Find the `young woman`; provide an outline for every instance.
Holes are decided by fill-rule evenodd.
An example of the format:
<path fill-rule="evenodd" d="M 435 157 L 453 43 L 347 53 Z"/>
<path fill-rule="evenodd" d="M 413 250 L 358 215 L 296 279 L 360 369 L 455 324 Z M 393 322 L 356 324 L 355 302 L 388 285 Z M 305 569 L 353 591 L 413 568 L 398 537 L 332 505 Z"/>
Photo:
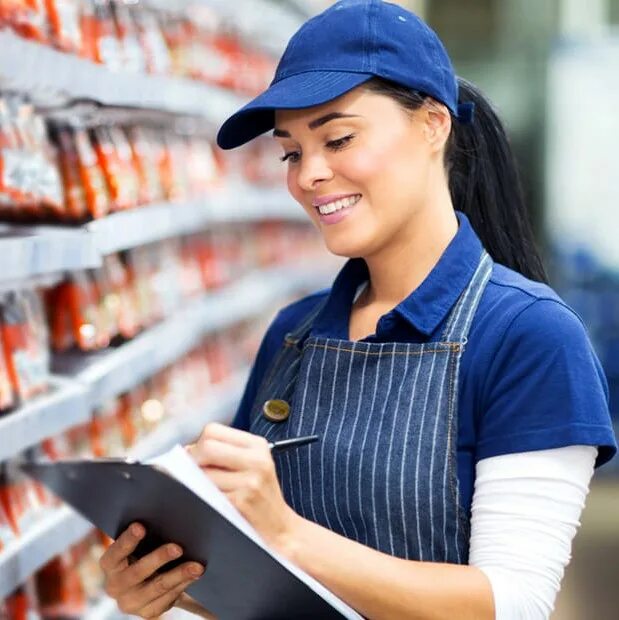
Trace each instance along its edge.
<path fill-rule="evenodd" d="M 270 544 L 368 618 L 547 618 L 553 607 L 595 464 L 606 462 L 615 451 L 604 377 L 580 319 L 549 287 L 531 233 L 512 156 L 502 125 L 477 89 L 457 79 L 440 40 L 419 18 L 395 5 L 373 0 L 340 2 L 305 24 L 290 42 L 269 89 L 225 122 L 217 138 L 222 148 L 233 148 L 272 128 L 288 168 L 288 188 L 322 234 L 329 252 L 349 258 L 330 289 L 309 296 L 279 312 L 264 338 L 232 428 L 208 425 L 190 452 L 208 475 Z M 109 592 L 125 611 L 152 618 L 174 603 L 209 617 L 182 592 L 202 571 L 189 562 L 154 578 L 153 573 L 181 550 L 170 544 L 129 566 L 127 558 L 145 531 L 136 523 L 102 557 Z M 319 433 L 319 443 L 272 458 L 265 441 Z"/>

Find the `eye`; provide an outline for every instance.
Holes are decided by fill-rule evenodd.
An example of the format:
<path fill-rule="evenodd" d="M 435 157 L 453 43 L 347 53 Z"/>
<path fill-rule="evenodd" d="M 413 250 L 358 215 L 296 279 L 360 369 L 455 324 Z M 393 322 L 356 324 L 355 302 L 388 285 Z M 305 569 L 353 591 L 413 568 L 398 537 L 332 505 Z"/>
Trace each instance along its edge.
<path fill-rule="evenodd" d="M 329 149 L 336 151 L 341 149 L 345 147 L 355 136 L 355 134 L 351 134 L 335 140 L 329 141 L 326 144 Z"/>
<path fill-rule="evenodd" d="M 295 152 L 289 152 L 284 154 L 280 159 L 283 162 L 289 161 L 290 163 L 294 163 L 298 162 L 300 155 L 301 154 L 297 151 L 293 151 Z"/>

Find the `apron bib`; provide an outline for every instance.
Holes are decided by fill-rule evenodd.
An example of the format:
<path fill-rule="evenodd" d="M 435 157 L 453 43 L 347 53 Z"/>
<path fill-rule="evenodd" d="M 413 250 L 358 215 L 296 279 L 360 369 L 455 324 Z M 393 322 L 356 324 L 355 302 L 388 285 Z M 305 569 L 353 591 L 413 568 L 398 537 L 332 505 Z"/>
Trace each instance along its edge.
<path fill-rule="evenodd" d="M 281 350 L 275 357 L 261 385 L 252 409 L 250 431 L 274 441 L 291 437 L 319 434 L 320 441 L 274 456 L 278 475 L 285 499 L 298 514 L 344 536 L 394 556 L 413 560 L 461 563 L 468 562 L 469 517 L 460 507 L 456 466 L 458 383 L 459 365 L 472 320 L 492 270 L 492 260 L 484 250 L 474 276 L 451 311 L 440 341 L 421 344 L 362 342 L 310 336 L 311 326 L 323 305 L 313 310 L 292 333 L 287 334 Z M 264 417 L 263 404 L 270 399 L 281 399 L 290 404 L 290 416 L 277 423 Z"/>

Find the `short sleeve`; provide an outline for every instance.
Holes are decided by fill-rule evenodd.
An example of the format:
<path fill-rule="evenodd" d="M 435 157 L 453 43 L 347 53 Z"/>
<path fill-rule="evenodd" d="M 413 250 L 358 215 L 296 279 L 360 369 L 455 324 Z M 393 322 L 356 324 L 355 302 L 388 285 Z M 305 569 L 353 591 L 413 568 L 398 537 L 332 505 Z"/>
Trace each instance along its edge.
<path fill-rule="evenodd" d="M 281 340 L 281 336 L 279 327 L 278 314 L 267 330 L 263 338 L 259 347 L 247 381 L 244 390 L 242 397 L 232 422 L 231 426 L 238 429 L 248 431 L 250 423 L 250 412 L 266 370 L 275 354 Z"/>
<path fill-rule="evenodd" d="M 611 459 L 617 449 L 609 412 L 607 383 L 600 363 L 593 349 L 584 326 L 578 316 L 561 302 L 550 299 L 537 299 L 518 314 L 507 328 L 484 382 L 482 408 L 478 431 L 476 456 L 477 460 L 505 454 L 562 447 L 570 445 L 591 445 L 599 447 L 597 466 Z"/>

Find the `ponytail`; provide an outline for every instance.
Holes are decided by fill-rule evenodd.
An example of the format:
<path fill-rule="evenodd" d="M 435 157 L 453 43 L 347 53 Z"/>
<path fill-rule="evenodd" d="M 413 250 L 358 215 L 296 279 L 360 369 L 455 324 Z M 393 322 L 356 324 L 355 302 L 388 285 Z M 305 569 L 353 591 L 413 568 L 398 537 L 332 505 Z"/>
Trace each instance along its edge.
<path fill-rule="evenodd" d="M 469 126 L 454 121 L 452 132 L 446 147 L 445 159 L 449 178 L 449 186 L 454 208 L 466 214 L 484 246 L 495 262 L 502 264 L 533 280 L 547 282 L 547 278 L 540 255 L 536 247 L 515 159 L 504 127 L 491 105 L 474 85 L 459 78 L 459 103 L 470 102 L 476 104 L 473 122 Z"/>
<path fill-rule="evenodd" d="M 459 103 L 472 102 L 476 105 L 472 124 L 466 125 L 454 120 L 451 134 L 446 145 L 445 164 L 449 179 L 449 188 L 454 208 L 467 216 L 485 248 L 494 261 L 514 270 L 533 280 L 547 283 L 547 278 L 540 255 L 536 247 L 515 159 L 504 127 L 490 104 L 476 87 L 459 77 Z M 407 110 L 417 110 L 428 97 L 424 94 L 380 78 L 373 78 L 363 85 L 368 90 L 391 97 Z"/>

